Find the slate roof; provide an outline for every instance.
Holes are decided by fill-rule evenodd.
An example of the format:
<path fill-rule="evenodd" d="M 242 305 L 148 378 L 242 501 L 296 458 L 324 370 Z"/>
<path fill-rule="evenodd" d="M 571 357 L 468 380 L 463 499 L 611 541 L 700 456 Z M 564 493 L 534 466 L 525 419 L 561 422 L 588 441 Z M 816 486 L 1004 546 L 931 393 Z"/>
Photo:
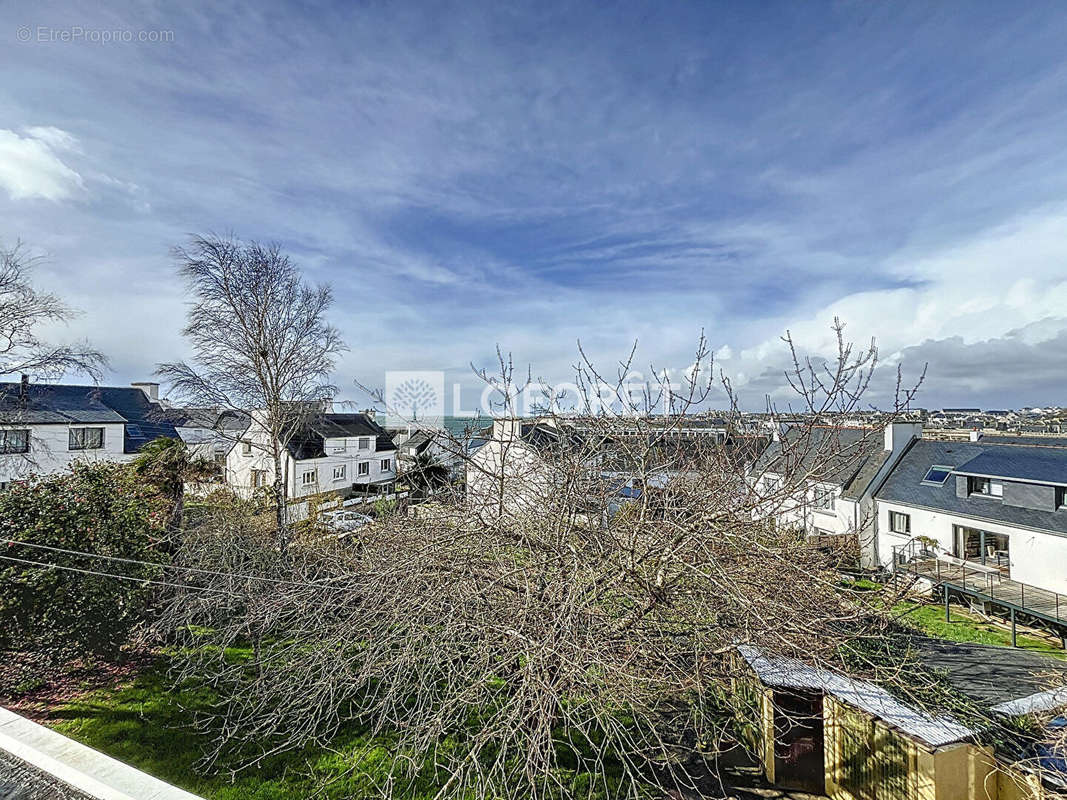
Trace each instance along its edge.
<path fill-rule="evenodd" d="M 943 465 L 955 468 L 966 464 L 987 452 L 1013 448 L 1008 445 L 989 445 L 982 442 L 958 442 L 922 439 L 914 442 L 901 458 L 875 496 L 879 500 L 947 512 L 972 519 L 997 522 L 1067 535 L 1067 510 L 1045 511 L 1004 504 L 1001 500 L 974 496 L 962 498 L 956 496 L 955 480 L 950 476 L 943 485 L 926 485 L 921 482 L 932 465 Z M 1063 470 L 1062 474 L 1067 474 L 1067 448 L 1049 448 L 1049 452 L 1055 452 Z"/>
<path fill-rule="evenodd" d="M 29 764 L 4 750 L 0 750 L 0 798 L 11 798 L 15 800 L 94 800 L 90 795 L 77 790 L 55 777 Z"/>
<path fill-rule="evenodd" d="M 327 413 L 305 423 L 289 442 L 288 449 L 294 459 L 301 460 L 325 457 L 325 439 L 332 438 L 375 437 L 375 452 L 388 452 L 395 451 L 396 447 L 387 431 L 367 415 L 360 413 Z"/>
<path fill-rule="evenodd" d="M 245 430 L 250 424 L 250 415 L 245 412 L 230 409 L 208 408 L 172 408 L 167 410 L 167 417 L 176 427 L 199 428 L 221 431 L 236 432 Z"/>
<path fill-rule="evenodd" d="M 1027 447 L 1003 445 L 988 447 L 982 453 L 957 467 L 956 474 L 990 477 L 1029 482 L 1060 485 L 1067 485 L 1067 448 Z"/>
<path fill-rule="evenodd" d="M 26 389 L 26 398 L 22 397 L 22 386 L 18 383 L 0 383 L 0 423 L 15 424 L 104 424 L 125 423 L 124 453 L 136 453 L 148 442 L 161 437 L 178 438 L 174 425 L 161 405 L 150 401 L 141 389 L 133 387 L 107 387 L 54 384 L 30 384 Z"/>
<path fill-rule="evenodd" d="M 872 428 L 818 427 L 792 426 L 776 441 L 772 441 L 755 461 L 750 471 L 755 476 L 766 472 L 788 476 L 800 476 L 810 474 L 809 478 L 842 486 L 844 498 L 853 499 L 860 497 L 890 454 L 884 450 L 884 438 L 880 430 Z"/>

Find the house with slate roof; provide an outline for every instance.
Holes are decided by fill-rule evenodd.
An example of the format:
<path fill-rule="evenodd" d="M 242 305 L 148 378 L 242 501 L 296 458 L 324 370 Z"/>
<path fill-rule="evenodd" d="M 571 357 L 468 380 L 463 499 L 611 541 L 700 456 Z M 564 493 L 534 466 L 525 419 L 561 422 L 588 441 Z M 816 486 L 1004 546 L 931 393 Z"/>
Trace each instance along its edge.
<path fill-rule="evenodd" d="M 907 566 L 912 559 L 933 558 L 946 577 L 950 572 L 970 569 L 964 588 L 978 580 L 992 595 L 1018 593 L 1016 605 L 1030 607 L 1047 603 L 1051 612 L 1067 623 L 1067 607 L 1056 608 L 1056 595 L 1067 595 L 1067 441 L 1049 437 L 984 437 L 974 433 L 971 441 L 961 442 L 921 439 L 914 442 L 876 493 L 877 516 L 872 558 L 886 567 Z"/>
<path fill-rule="evenodd" d="M 391 491 L 395 483 L 397 448 L 388 432 L 367 413 L 325 413 L 312 414 L 302 421 L 282 450 L 282 470 L 288 498 L 298 498 L 328 492 L 344 494 Z M 250 423 L 243 434 L 233 442 L 226 455 L 226 481 L 238 494 L 249 495 L 258 488 L 274 485 L 273 449 L 260 412 L 253 412 Z"/>
<path fill-rule="evenodd" d="M 809 537 L 858 536 L 861 541 L 873 535 L 874 508 L 873 493 L 910 445 L 922 433 L 919 423 L 895 422 L 883 427 L 851 427 L 796 424 L 775 432 L 774 438 L 748 470 L 749 483 L 763 499 L 758 514 L 772 516 L 778 524 L 803 530 Z"/>
<path fill-rule="evenodd" d="M 64 472 L 74 461 L 130 461 L 149 442 L 161 437 L 178 437 L 164 404 L 158 398 L 158 383 L 136 383 L 128 387 L 92 386 L 32 383 L 25 375 L 20 382 L 0 383 L 0 488 L 10 482 L 33 474 L 46 475 Z"/>

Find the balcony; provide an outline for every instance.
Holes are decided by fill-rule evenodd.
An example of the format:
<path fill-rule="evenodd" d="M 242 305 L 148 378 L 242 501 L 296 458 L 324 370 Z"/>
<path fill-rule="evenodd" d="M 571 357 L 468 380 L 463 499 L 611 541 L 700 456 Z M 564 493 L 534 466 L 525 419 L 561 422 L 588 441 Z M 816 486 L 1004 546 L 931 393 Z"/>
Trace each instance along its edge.
<path fill-rule="evenodd" d="M 894 572 L 906 573 L 928 580 L 934 585 L 1007 611 L 1014 625 L 1017 614 L 1025 615 L 1041 626 L 1053 631 L 1067 642 L 1067 595 L 1044 589 L 1009 579 L 1002 565 L 976 563 L 937 552 L 915 541 L 893 548 Z"/>

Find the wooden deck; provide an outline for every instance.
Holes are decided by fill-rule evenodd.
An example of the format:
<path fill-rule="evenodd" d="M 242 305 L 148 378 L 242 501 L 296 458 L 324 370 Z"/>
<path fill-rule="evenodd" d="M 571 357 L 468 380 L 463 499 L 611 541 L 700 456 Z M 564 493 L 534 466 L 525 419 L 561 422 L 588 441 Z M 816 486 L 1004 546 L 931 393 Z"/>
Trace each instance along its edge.
<path fill-rule="evenodd" d="M 1067 635 L 1067 595 L 1039 588 L 1008 579 L 999 568 L 955 560 L 951 562 L 941 558 L 911 558 L 896 568 L 927 579 L 936 585 L 941 585 L 979 600 L 995 604 L 1012 611 L 1021 612 L 1055 626 L 1060 635 Z"/>

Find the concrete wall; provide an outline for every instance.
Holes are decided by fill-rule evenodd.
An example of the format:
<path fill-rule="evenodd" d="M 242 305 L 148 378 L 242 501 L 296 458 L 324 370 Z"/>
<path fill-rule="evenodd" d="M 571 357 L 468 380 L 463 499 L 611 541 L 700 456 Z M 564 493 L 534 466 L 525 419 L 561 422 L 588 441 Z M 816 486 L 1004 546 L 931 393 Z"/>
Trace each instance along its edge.
<path fill-rule="evenodd" d="M 1009 536 L 1010 579 L 1067 595 L 1067 537 L 1048 533 L 1044 533 L 947 513 L 915 508 L 880 500 L 876 502 L 878 551 L 882 565 L 891 566 L 892 546 L 905 544 L 914 536 L 924 536 L 936 540 L 941 551 L 953 554 L 953 525 L 963 525 Z M 911 516 L 911 535 L 894 534 L 889 528 L 889 511 L 898 511 Z"/>

